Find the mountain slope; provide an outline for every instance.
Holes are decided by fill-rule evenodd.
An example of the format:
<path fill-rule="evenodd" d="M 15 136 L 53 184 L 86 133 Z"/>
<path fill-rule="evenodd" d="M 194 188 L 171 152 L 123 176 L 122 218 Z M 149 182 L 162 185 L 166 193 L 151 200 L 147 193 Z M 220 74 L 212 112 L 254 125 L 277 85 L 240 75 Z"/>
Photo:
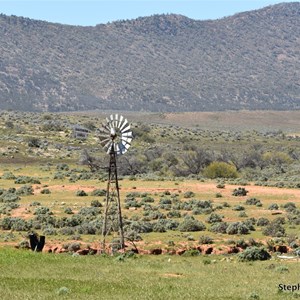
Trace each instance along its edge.
<path fill-rule="evenodd" d="M 300 108 L 300 2 L 275 5 L 259 10 L 242 13 L 215 21 L 196 21 L 180 15 L 157 15 L 89 27 L 71 26 L 38 21 L 20 17 L 0 15 L 0 109 L 17 109 L 37 111 L 48 111 L 110 109 L 164 111 L 209 111 L 231 109 L 276 109 L 287 110 Z"/>

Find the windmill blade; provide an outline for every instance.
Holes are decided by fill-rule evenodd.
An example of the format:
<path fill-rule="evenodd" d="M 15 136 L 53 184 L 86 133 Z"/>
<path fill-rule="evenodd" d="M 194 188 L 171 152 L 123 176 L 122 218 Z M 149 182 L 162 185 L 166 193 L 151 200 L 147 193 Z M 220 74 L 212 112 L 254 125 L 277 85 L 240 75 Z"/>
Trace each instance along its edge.
<path fill-rule="evenodd" d="M 125 119 L 123 123 L 120 128 L 119 128 L 122 133 L 122 130 L 128 123 L 127 119 Z"/>
<path fill-rule="evenodd" d="M 112 143 L 112 141 L 110 140 L 102 147 L 106 150 L 109 149 L 111 147 Z"/>
<path fill-rule="evenodd" d="M 116 143 L 114 143 L 114 150 L 118 155 L 120 153 L 120 149 L 118 144 Z"/>
<path fill-rule="evenodd" d="M 122 122 L 124 118 L 121 114 L 120 119 L 120 120 L 117 127 L 120 128 Z"/>
<path fill-rule="evenodd" d="M 124 154 L 126 151 L 126 149 L 122 142 L 119 142 L 118 147 L 119 145 L 120 153 L 120 154 Z"/>
<path fill-rule="evenodd" d="M 120 131 L 123 133 L 124 133 L 130 130 L 130 125 L 129 124 L 128 126 Z"/>
<path fill-rule="evenodd" d="M 100 140 L 100 144 L 104 147 L 108 142 L 109 140 L 110 142 L 110 138 L 105 138 L 107 139 Z"/>
<path fill-rule="evenodd" d="M 107 152 L 108 155 L 109 153 L 110 155 L 111 151 L 113 144 L 111 141 L 110 144 L 106 152 Z"/>
<path fill-rule="evenodd" d="M 129 132 L 125 132 L 123 133 L 122 131 L 122 137 L 132 137 L 132 131 L 127 131 Z"/>
<path fill-rule="evenodd" d="M 123 144 L 126 143 L 126 144 L 130 144 L 131 145 L 132 138 L 121 138 Z"/>

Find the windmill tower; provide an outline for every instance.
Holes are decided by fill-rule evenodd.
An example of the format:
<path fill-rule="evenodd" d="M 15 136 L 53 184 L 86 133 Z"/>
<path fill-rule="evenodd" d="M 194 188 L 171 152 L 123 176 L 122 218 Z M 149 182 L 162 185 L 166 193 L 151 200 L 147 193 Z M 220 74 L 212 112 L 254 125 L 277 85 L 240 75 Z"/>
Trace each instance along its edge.
<path fill-rule="evenodd" d="M 99 130 L 98 136 L 100 140 L 100 143 L 109 156 L 108 176 L 106 198 L 104 210 L 102 233 L 102 249 L 105 250 L 107 234 L 111 231 L 114 220 L 117 215 L 117 218 L 121 249 L 124 249 L 125 245 L 124 237 L 123 224 L 121 209 L 119 187 L 117 169 L 117 156 L 122 155 L 129 149 L 132 139 L 132 133 L 128 121 L 121 115 L 116 114 L 110 116 Z"/>

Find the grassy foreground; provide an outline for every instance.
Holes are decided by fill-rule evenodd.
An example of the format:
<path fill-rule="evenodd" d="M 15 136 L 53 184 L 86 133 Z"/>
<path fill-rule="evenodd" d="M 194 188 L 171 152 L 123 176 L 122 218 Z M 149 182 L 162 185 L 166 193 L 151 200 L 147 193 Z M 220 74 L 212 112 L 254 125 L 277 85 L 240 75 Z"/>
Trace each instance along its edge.
<path fill-rule="evenodd" d="M 299 284 L 299 262 L 290 263 L 272 260 L 270 261 L 247 263 L 226 260 L 222 257 L 207 257 L 203 256 L 193 257 L 163 256 L 141 256 L 121 260 L 115 257 L 58 255 L 37 253 L 21 250 L 2 248 L 0 252 L 0 299 L 90 299 L 292 299 L 300 296 L 297 292 L 279 292 L 278 284 Z"/>

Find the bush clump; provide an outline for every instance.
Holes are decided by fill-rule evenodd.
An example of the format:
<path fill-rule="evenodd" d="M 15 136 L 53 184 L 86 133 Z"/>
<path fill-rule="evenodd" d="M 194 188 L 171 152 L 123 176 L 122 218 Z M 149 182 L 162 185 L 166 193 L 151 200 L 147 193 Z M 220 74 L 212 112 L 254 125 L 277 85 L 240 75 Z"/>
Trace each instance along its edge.
<path fill-rule="evenodd" d="M 43 189 L 42 189 L 40 193 L 43 194 L 51 194 L 51 191 L 47 188 Z"/>
<path fill-rule="evenodd" d="M 271 256 L 264 248 L 260 248 L 255 246 L 251 247 L 249 247 L 242 252 L 238 254 L 238 260 L 241 261 L 248 261 L 263 260 L 267 260 L 271 258 Z"/>
<path fill-rule="evenodd" d="M 273 203 L 269 205 L 268 210 L 278 210 L 279 208 L 278 204 L 274 203 Z"/>
<path fill-rule="evenodd" d="M 213 223 L 222 222 L 222 216 L 216 213 L 212 213 L 206 220 L 206 222 L 211 224 Z"/>
<path fill-rule="evenodd" d="M 91 196 L 106 196 L 106 190 L 104 189 L 96 189 L 91 192 Z"/>
<path fill-rule="evenodd" d="M 41 182 L 36 178 L 28 176 L 19 176 L 14 180 L 15 184 L 29 184 L 27 183 L 36 184 L 41 184 Z"/>
<path fill-rule="evenodd" d="M 84 196 L 88 196 L 88 194 L 83 190 L 79 190 L 76 192 L 76 196 L 80 196 L 80 197 Z"/>
<path fill-rule="evenodd" d="M 256 205 L 256 206 L 261 204 L 261 201 L 259 199 L 255 198 L 248 198 L 245 203 L 247 205 Z"/>
<path fill-rule="evenodd" d="M 202 231 L 206 229 L 206 226 L 201 222 L 197 220 L 192 216 L 188 216 L 184 218 L 183 222 L 179 224 L 178 229 L 178 230 L 182 232 L 197 231 Z"/>
<path fill-rule="evenodd" d="M 184 193 L 183 197 L 186 198 L 191 198 L 195 196 L 195 193 L 191 191 L 188 191 Z"/>
<path fill-rule="evenodd" d="M 241 187 L 236 188 L 238 189 L 234 189 L 234 191 L 232 193 L 233 196 L 246 196 L 248 192 L 245 188 Z"/>
<path fill-rule="evenodd" d="M 203 236 L 200 236 L 199 240 L 199 244 L 211 244 L 213 243 L 213 239 L 211 237 L 202 235 Z"/>
<path fill-rule="evenodd" d="M 279 220 L 279 217 L 268 224 L 262 231 L 263 234 L 268 236 L 277 237 L 281 237 L 285 236 L 285 229 L 282 225 L 282 221 Z"/>

